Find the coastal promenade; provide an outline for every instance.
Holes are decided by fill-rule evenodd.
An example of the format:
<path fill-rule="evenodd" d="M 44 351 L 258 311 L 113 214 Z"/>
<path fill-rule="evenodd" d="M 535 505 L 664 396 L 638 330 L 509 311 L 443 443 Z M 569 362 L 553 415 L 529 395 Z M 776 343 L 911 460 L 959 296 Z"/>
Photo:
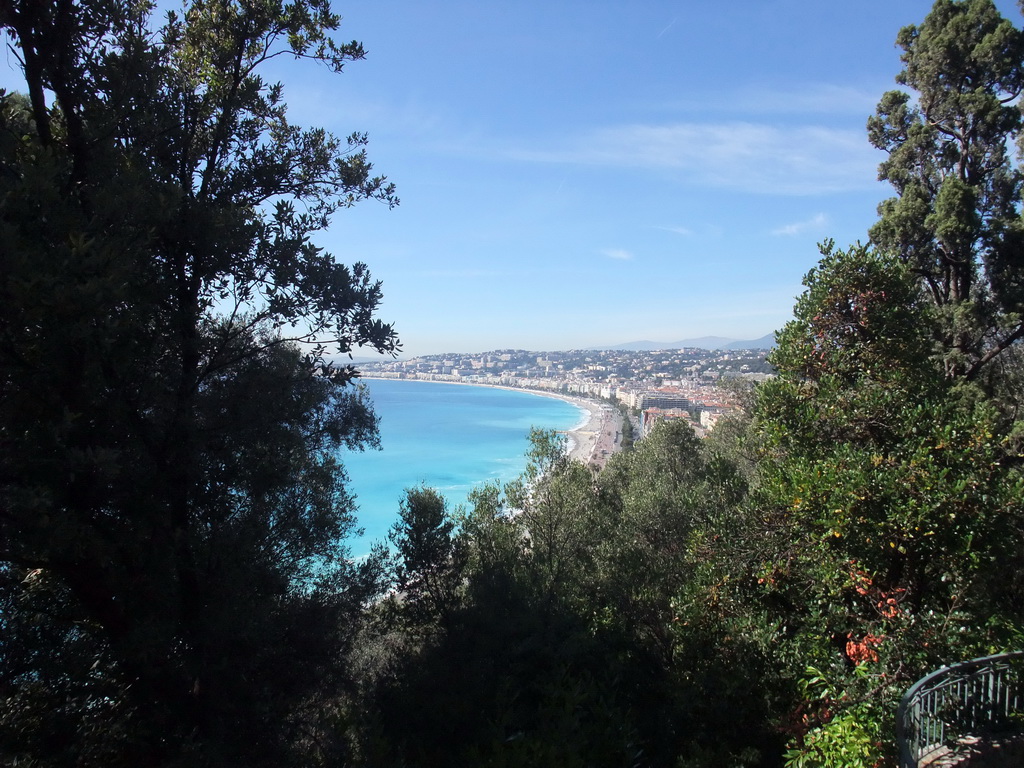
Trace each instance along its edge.
<path fill-rule="evenodd" d="M 572 444 L 570 458 L 599 469 L 603 468 L 612 454 L 619 450 L 621 440 L 622 414 L 612 406 L 578 398 L 565 397 L 565 399 L 587 410 L 590 416 L 586 422 L 569 433 Z"/>

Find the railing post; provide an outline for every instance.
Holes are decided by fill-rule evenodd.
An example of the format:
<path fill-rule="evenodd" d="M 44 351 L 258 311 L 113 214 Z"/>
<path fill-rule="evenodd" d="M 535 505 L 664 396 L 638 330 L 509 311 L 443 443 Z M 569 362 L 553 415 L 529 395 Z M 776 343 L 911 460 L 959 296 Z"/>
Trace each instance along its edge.
<path fill-rule="evenodd" d="M 920 759 L 943 747 L 952 747 L 966 736 L 985 736 L 998 729 L 1007 727 L 1011 715 L 1021 712 L 1021 680 L 1013 671 L 1024 659 L 1024 650 L 970 660 L 942 668 L 920 679 L 904 695 L 897 709 L 896 736 L 899 768 L 917 768 Z"/>

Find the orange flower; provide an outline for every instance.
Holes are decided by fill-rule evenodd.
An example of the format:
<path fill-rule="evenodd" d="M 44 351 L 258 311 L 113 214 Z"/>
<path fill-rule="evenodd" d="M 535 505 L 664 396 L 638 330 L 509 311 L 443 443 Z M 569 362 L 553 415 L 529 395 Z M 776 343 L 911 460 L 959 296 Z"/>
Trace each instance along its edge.
<path fill-rule="evenodd" d="M 856 665 L 858 665 L 866 661 L 878 661 L 878 654 L 874 649 L 878 647 L 885 638 L 882 636 L 875 636 L 869 633 L 860 641 L 855 640 L 852 633 L 848 633 L 845 651 L 847 658 Z"/>

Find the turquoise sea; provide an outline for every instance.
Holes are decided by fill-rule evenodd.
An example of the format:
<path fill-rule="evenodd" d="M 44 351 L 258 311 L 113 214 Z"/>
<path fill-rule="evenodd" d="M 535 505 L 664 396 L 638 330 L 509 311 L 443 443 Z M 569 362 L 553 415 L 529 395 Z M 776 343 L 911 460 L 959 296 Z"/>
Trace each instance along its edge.
<path fill-rule="evenodd" d="M 396 519 L 404 489 L 421 484 L 435 488 L 447 498 L 450 510 L 465 502 L 471 488 L 491 480 L 510 481 L 525 468 L 530 427 L 568 431 L 584 422 L 587 411 L 564 400 L 524 392 L 487 387 L 404 380 L 364 380 L 380 420 L 381 451 L 343 452 L 341 457 L 350 479 L 349 487 L 357 496 L 359 526 L 365 529 L 364 537 L 351 541 L 353 554 L 364 552 L 372 541 L 383 540 Z"/>

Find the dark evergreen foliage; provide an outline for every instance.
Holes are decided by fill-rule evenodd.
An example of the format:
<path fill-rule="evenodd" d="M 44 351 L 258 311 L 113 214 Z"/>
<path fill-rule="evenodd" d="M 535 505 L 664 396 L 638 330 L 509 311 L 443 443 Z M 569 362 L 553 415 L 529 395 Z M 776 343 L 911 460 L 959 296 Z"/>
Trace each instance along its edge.
<path fill-rule="evenodd" d="M 375 420 L 356 390 L 345 388 L 354 371 L 326 367 L 320 353 L 366 344 L 386 352 L 397 347 L 393 330 L 374 317 L 381 290 L 362 265 L 341 266 L 309 241 L 335 211 L 365 197 L 394 203 L 391 187 L 371 175 L 357 135 L 345 142 L 288 124 L 280 88 L 260 81 L 258 66 L 280 53 L 318 59 L 335 69 L 363 54 L 358 44 L 335 46 L 328 36 L 338 23 L 325 3 L 198 1 L 160 28 L 151 27 L 148 3 L 11 2 L 0 3 L 0 23 L 20 58 L 28 96 L 0 94 L 0 556 L 1 567 L 0 744 L 4 761 L 46 765 L 305 764 L 330 742 L 326 726 L 342 677 L 336 659 L 347 647 L 364 604 L 376 594 L 375 561 L 353 566 L 342 542 L 354 523 L 337 451 L 374 442 Z M 312 342 L 304 354 L 292 342 Z"/>
<path fill-rule="evenodd" d="M 921 25 L 902 28 L 897 39 L 904 67 L 896 82 L 910 90 L 886 92 L 867 127 L 872 145 L 889 153 L 879 170 L 879 178 L 890 182 L 899 194 L 879 206 L 880 220 L 870 231 L 873 241 L 887 251 L 898 255 L 909 265 L 929 299 L 940 310 L 936 338 L 948 375 L 978 378 L 992 360 L 1024 336 L 1019 317 L 1024 299 L 1024 230 L 1021 223 L 1022 174 L 1010 154 L 1021 130 L 1021 112 L 1016 102 L 1024 86 L 1024 34 L 1001 16 L 991 0 L 939 0 Z"/>

